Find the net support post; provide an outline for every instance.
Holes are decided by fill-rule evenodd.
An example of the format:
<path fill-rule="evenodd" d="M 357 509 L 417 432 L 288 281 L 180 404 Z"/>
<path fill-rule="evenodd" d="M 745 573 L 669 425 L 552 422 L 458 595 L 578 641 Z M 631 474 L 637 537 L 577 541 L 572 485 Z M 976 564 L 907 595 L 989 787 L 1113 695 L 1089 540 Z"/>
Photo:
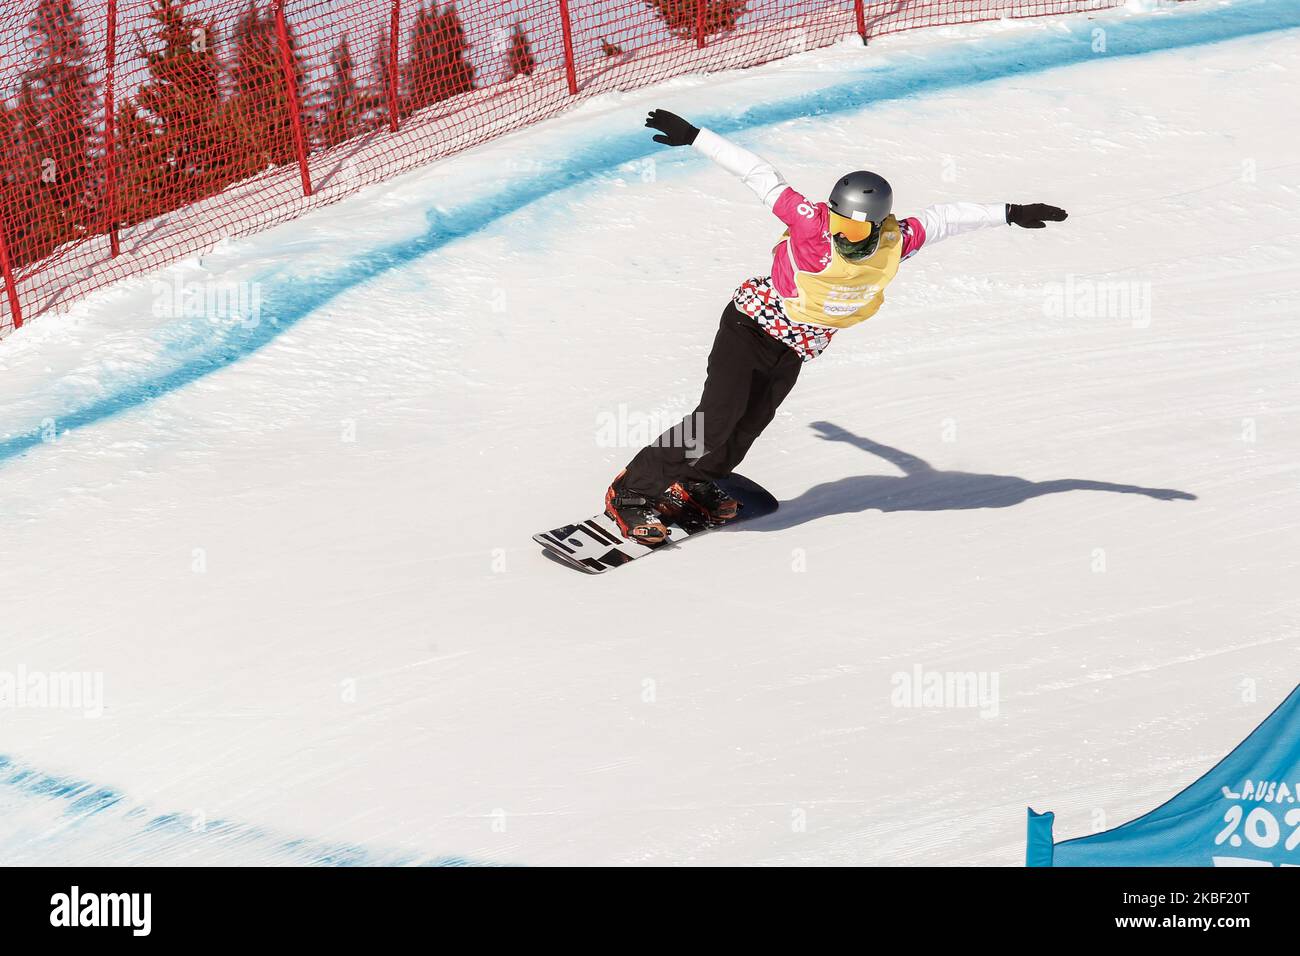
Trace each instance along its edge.
<path fill-rule="evenodd" d="M 110 257 L 115 258 L 121 253 L 117 210 L 117 191 L 115 145 L 115 65 L 117 22 L 117 0 L 107 0 L 107 12 L 106 73 L 104 99 L 104 147 L 104 207 L 106 230 L 109 236 Z"/>
<path fill-rule="evenodd" d="M 287 105 L 289 111 L 295 152 L 297 159 L 304 196 L 312 196 L 312 187 L 306 153 L 306 141 L 303 126 L 301 105 L 284 12 L 284 0 L 274 0 L 273 5 L 279 52 Z"/>
<path fill-rule="evenodd" d="M 400 68 L 398 54 L 401 9 L 400 0 L 392 0 L 390 18 L 387 57 L 387 80 L 385 93 L 387 101 L 390 132 L 397 132 L 400 122 L 399 96 L 400 86 Z"/>
<path fill-rule="evenodd" d="M 14 329 L 21 328 L 23 323 L 21 307 L 17 292 L 17 288 L 10 257 L 5 236 L 4 224 L 0 220 L 0 271 L 3 275 L 3 280 L 9 305 L 12 322 Z"/>
<path fill-rule="evenodd" d="M 576 95 L 578 91 L 572 32 L 571 19 L 568 0 L 558 0 L 559 11 L 561 23 L 566 75 L 568 88 L 570 95 Z"/>

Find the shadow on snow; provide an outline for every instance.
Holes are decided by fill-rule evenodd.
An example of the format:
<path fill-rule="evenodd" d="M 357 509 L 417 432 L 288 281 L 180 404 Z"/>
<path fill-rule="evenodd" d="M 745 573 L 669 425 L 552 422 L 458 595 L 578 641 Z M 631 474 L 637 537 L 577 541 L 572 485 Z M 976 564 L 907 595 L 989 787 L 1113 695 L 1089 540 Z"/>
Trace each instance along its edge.
<path fill-rule="evenodd" d="M 915 455 L 856 434 L 824 420 L 810 425 L 825 440 L 845 443 L 885 460 L 902 471 L 902 475 L 865 475 L 851 476 L 813 486 L 794 499 L 781 502 L 780 512 L 746 527 L 762 531 L 782 530 L 830 515 L 858 513 L 871 510 L 884 512 L 957 510 L 1010 507 L 1043 495 L 1077 491 L 1091 491 L 1140 495 L 1159 500 L 1196 500 L 1196 495 L 1180 490 L 1071 478 L 1033 481 L 1012 475 L 987 474 L 937 469 Z"/>

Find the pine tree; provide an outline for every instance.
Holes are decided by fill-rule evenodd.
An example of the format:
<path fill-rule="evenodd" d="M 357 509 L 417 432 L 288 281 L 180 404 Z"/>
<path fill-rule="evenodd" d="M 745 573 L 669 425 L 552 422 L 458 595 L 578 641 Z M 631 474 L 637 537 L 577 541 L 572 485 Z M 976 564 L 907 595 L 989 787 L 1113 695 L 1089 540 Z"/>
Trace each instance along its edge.
<path fill-rule="evenodd" d="M 6 199 L 15 193 L 23 183 L 19 174 L 24 158 L 25 151 L 22 146 L 21 121 L 18 109 L 0 100 L 0 191 Z"/>
<path fill-rule="evenodd" d="M 511 78 L 521 75 L 531 75 L 535 68 L 536 63 L 528 37 L 521 24 L 516 23 L 513 31 L 509 48 L 507 54 L 507 78 Z"/>
<path fill-rule="evenodd" d="M 25 118 L 21 95 L 17 106 L 0 103 L 0 160 L 3 179 L 3 203 L 0 207 L 5 238 L 12 265 L 16 268 L 41 257 L 52 248 L 43 226 L 52 208 L 47 193 L 40 188 L 40 165 L 35 151 L 31 149 L 27 141 Z"/>
<path fill-rule="evenodd" d="M 56 247 L 58 217 L 48 184 L 42 182 L 42 165 L 41 150 L 31 140 L 30 133 L 34 112 L 29 89 L 24 81 L 14 107 L 5 106 L 5 151 L 3 156 L 6 190 L 4 207 L 2 211 L 6 241 L 13 264 L 24 264 L 40 258 Z"/>
<path fill-rule="evenodd" d="M 134 95 L 140 114 L 160 140 L 131 161 L 160 161 L 162 169 L 142 172 L 142 180 L 165 184 L 150 196 L 156 204 L 150 216 L 190 203 L 223 189 L 240 173 L 234 140 L 223 124 L 219 64 L 216 53 L 215 25 L 186 14 L 182 0 L 153 0 L 149 15 L 162 49 L 149 49 L 141 42 L 150 77 Z"/>
<path fill-rule="evenodd" d="M 115 189 L 114 220 L 121 225 L 132 225 L 175 207 L 178 201 L 167 192 L 173 176 L 166 155 L 167 143 L 156 127 L 145 118 L 135 104 L 128 100 L 118 107 L 115 122 Z"/>
<path fill-rule="evenodd" d="M 229 130 L 238 143 L 237 161 L 240 178 L 266 168 L 296 161 L 293 127 L 293 111 L 296 107 L 286 87 L 275 15 L 271 8 L 260 14 L 255 0 L 249 0 L 247 10 L 234 29 L 235 52 L 230 73 L 232 91 L 222 110 Z M 305 72 L 295 48 L 296 42 L 290 26 L 286 24 L 295 82 L 299 90 L 303 89 Z"/>
<path fill-rule="evenodd" d="M 468 47 L 462 23 L 454 5 L 450 5 L 440 14 L 435 1 L 427 7 L 418 7 L 412 32 L 411 51 L 403 71 L 405 94 L 400 107 L 403 116 L 434 103 L 474 89 L 474 68 L 466 58 Z"/>
<path fill-rule="evenodd" d="M 472 90 L 474 86 L 475 71 L 467 56 L 469 47 L 461 19 L 454 4 L 449 4 L 440 18 L 440 30 L 444 43 L 444 57 L 439 78 L 440 95 L 436 98 L 445 99 Z"/>
<path fill-rule="evenodd" d="M 705 37 L 734 30 L 740 17 L 745 11 L 747 0 L 644 0 L 645 4 L 657 12 L 673 35 L 682 38 L 695 38 L 700 30 Z"/>
<path fill-rule="evenodd" d="M 16 166 L 8 166 L 27 187 L 19 221 L 7 225 L 8 240 L 16 258 L 28 261 L 45 256 L 60 244 L 89 234 L 94 204 L 91 147 L 96 97 L 90 78 L 82 19 L 75 13 L 70 0 L 38 0 L 35 13 L 28 26 L 36 62 L 22 76 L 17 110 L 7 117 L 12 127 L 8 135 Z"/>
<path fill-rule="evenodd" d="M 428 92 L 439 64 L 441 43 L 438 34 L 439 15 L 434 2 L 428 7 L 421 5 L 416 8 L 415 20 L 411 30 L 411 50 L 402 70 L 403 88 L 399 97 L 399 114 L 403 118 L 413 111 L 427 105 L 437 99 Z"/>
<path fill-rule="evenodd" d="M 389 87 L 391 68 L 388 39 L 386 34 L 379 37 L 372 58 L 373 67 L 370 74 L 376 79 L 360 88 L 358 108 L 361 129 L 367 131 L 390 125 L 391 120 L 390 113 Z M 403 96 L 402 89 L 393 92 L 398 105 L 399 117 L 405 115 L 401 107 Z"/>
<path fill-rule="evenodd" d="M 344 33 L 330 56 L 330 80 L 321 98 L 321 105 L 315 116 L 314 129 L 314 139 L 325 147 L 333 146 L 365 130 L 366 126 L 366 102 L 358 89 L 348 37 Z"/>

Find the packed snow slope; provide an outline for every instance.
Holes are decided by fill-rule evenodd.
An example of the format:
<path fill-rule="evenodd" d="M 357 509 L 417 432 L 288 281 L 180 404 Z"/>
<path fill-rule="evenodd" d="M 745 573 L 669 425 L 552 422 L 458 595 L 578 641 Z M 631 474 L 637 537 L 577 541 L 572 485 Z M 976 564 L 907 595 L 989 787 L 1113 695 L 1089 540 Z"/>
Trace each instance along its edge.
<path fill-rule="evenodd" d="M 1060 839 L 1119 823 L 1167 799 L 1243 738 L 1300 679 L 1298 567 L 1300 174 L 1292 99 L 1300 67 L 1300 3 L 1288 0 L 985 25 L 851 43 L 756 69 L 607 98 L 295 222 L 89 299 L 64 318 L 48 315 L 0 344 L 0 676 L 86 672 L 103 678 L 103 714 L 0 700 L 0 860 L 7 862 L 1019 863 L 1025 803 L 1057 810 Z M 783 500 L 780 513 L 592 579 L 546 561 L 529 534 L 596 511 L 605 485 L 643 440 L 694 403 L 719 313 L 738 281 L 763 270 L 781 228 L 742 186 L 689 150 L 663 150 L 639 127 L 652 105 L 701 120 L 770 158 L 796 187 L 817 196 L 845 169 L 871 167 L 891 178 L 902 215 L 939 201 L 1048 201 L 1069 209 L 1069 221 L 1042 231 L 992 229 L 927 248 L 903 267 L 883 310 L 812 363 L 743 468 Z M 976 706 L 901 706 L 917 675 L 975 675 L 989 696 Z M 216 301 L 215 319 L 184 308 L 194 291 Z"/>

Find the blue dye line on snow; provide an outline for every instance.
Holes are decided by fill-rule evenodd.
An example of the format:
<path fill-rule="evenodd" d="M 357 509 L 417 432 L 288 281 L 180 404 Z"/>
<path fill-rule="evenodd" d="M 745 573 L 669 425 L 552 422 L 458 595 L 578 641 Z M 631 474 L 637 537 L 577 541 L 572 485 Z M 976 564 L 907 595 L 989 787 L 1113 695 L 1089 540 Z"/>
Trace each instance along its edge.
<path fill-rule="evenodd" d="M 173 861 L 192 858 L 198 864 L 222 863 L 222 857 L 268 865 L 325 866 L 461 866 L 482 865 L 456 857 L 424 858 L 409 854 L 386 854 L 355 845 L 278 836 L 262 828 L 213 820 L 196 829 L 193 819 L 182 814 L 157 814 L 132 804 L 118 791 L 71 778 L 54 776 L 33 770 L 0 755 L 0 801 L 8 790 L 20 799 L 60 803 L 64 812 L 55 836 L 33 833 L 30 844 L 17 849 L 39 856 L 44 842 L 57 840 L 56 854 L 75 841 L 82 826 L 99 826 L 118 857 L 143 857 L 157 862 L 160 852 Z M 49 827 L 48 817 L 41 816 L 41 827 Z"/>
<path fill-rule="evenodd" d="M 1257 0 L 1229 6 L 1108 20 L 1100 18 L 1062 22 L 1062 31 L 1031 39 L 983 40 L 912 62 L 862 67 L 850 81 L 726 114 L 696 116 L 705 125 L 724 134 L 791 120 L 857 111 L 879 103 L 1083 63 L 1202 45 L 1300 27 L 1300 0 Z M 496 198 L 487 196 L 458 205 L 452 212 L 430 211 L 424 233 L 365 253 L 331 274 L 306 278 L 277 273 L 261 282 L 264 290 L 260 323 L 248 328 L 235 327 L 228 336 L 198 357 L 123 387 L 94 402 L 56 414 L 57 436 L 147 404 L 254 353 L 293 325 L 353 287 L 404 266 L 455 241 L 469 236 L 502 219 Z M 605 175 L 628 163 L 664 151 L 640 128 L 579 144 L 551 168 L 510 184 L 511 198 L 519 208 Z M 0 440 L 0 463 L 48 442 L 51 435 L 40 425 Z M 1106 53 L 1093 52 L 1093 30 L 1105 29 Z"/>

